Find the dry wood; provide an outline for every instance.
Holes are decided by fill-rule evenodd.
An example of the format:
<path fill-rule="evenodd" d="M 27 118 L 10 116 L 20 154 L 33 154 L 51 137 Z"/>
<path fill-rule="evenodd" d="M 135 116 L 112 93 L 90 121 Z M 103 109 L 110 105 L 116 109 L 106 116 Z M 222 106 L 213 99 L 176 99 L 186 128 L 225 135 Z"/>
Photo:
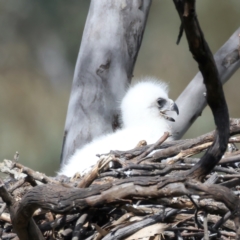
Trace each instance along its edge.
<path fill-rule="evenodd" d="M 77 178 L 71 180 L 65 179 L 65 183 L 58 182 L 58 180 L 51 179 L 43 185 L 27 185 L 32 189 L 21 198 L 20 205 L 15 209 L 13 221 L 15 225 L 19 227 L 18 231 L 22 232 L 22 228 L 26 230 L 27 218 L 31 221 L 31 217 L 35 210 L 39 208 L 49 210 L 54 214 L 67 214 L 90 209 L 101 209 L 104 204 L 108 204 L 111 217 L 111 210 L 114 217 L 114 211 L 119 211 L 117 220 L 111 223 L 110 218 L 108 220 L 110 224 L 105 225 L 100 219 L 95 227 L 90 224 L 93 213 L 88 211 L 87 215 L 83 213 L 79 219 L 79 215 L 69 215 L 68 220 L 63 217 L 58 218 L 44 222 L 37 220 L 38 214 L 34 217 L 38 224 L 39 228 L 43 233 L 45 232 L 44 236 L 49 236 L 50 232 L 54 232 L 57 239 L 67 239 L 70 235 L 76 238 L 72 239 L 86 238 L 92 232 L 90 239 L 94 236 L 98 239 L 123 239 L 137 231 L 140 228 L 148 226 L 142 218 L 134 220 L 140 227 L 136 227 L 129 220 L 134 216 L 138 216 L 147 217 L 145 221 L 149 221 L 149 216 L 156 216 L 155 223 L 164 221 L 170 224 L 168 229 L 163 232 L 167 237 L 170 228 L 180 226 L 190 226 L 191 220 L 194 227 L 193 211 L 187 218 L 180 220 L 176 217 L 181 215 L 181 210 L 192 211 L 194 207 L 191 201 L 187 198 L 178 196 L 189 194 L 201 195 L 201 192 L 192 189 L 192 184 L 195 188 L 198 184 L 190 182 L 187 183 L 187 190 L 182 182 L 174 183 L 159 188 L 161 182 L 167 173 L 173 175 L 183 167 L 191 168 L 192 164 L 188 165 L 183 163 L 186 157 L 183 160 L 172 165 L 165 163 L 147 161 L 143 161 L 139 164 L 132 163 L 135 159 L 126 161 L 124 166 L 117 169 L 112 169 L 106 168 L 100 175 L 96 174 L 91 185 L 87 189 L 72 187 L 81 184 L 81 179 Z M 218 214 L 224 216 L 228 211 L 225 205 L 210 199 L 195 198 L 195 203 L 211 217 L 211 214 Z M 18 190 L 26 187 L 26 183 L 39 180 L 39 174 L 30 168 L 14 185 L 8 183 L 8 189 L 13 193 Z M 176 231 L 179 231 L 183 237 L 187 237 L 198 234 L 202 237 L 203 230 L 199 228 L 199 232 L 179 230 L 172 230 L 173 236 L 176 236 Z M 9 160 L 4 162 L 3 171 L 10 173 L 18 170 L 18 165 L 13 165 Z M 236 119 L 231 121 L 231 135 L 238 134 L 240 121 Z M 113 178 L 106 177 L 108 173 L 115 172 L 113 171 L 122 172 L 121 176 L 125 175 L 125 179 Z M 229 152 L 224 160 L 238 157 L 240 161 L 240 153 L 238 151 L 230 153 Z M 144 169 L 145 174 L 134 177 L 133 169 Z M 222 177 L 221 172 L 219 172 L 216 179 L 217 183 L 224 183 L 227 177 Z M 171 220 L 167 218 L 167 214 L 170 209 L 175 209 L 174 214 L 175 218 Z M 189 147 L 191 141 L 196 143 L 193 147 L 201 146 L 203 141 L 195 140 L 187 140 Z M 152 172 L 162 169 L 161 178 L 159 173 L 151 177 Z M 175 148 L 179 149 L 182 141 L 175 141 Z M 210 190 L 211 195 L 209 197 L 214 198 L 216 192 Z M 222 222 L 217 228 L 222 227 L 227 232 L 229 228 L 224 228 Z M 107 231 L 105 235 L 99 233 L 100 229 Z M 132 178 L 126 177 L 130 170 Z M 99 169 L 99 163 L 93 169 Z M 218 200 L 223 201 L 223 197 L 221 195 Z M 6 219 L 2 218 L 2 221 L 7 222 L 9 218 Z M 236 140 L 239 138 L 232 138 L 231 142 Z M 231 170 L 227 166 L 222 169 Z M 236 177 L 234 173 L 228 175 L 230 176 Z M 212 221 L 208 221 L 208 226 L 212 224 Z M 74 227 L 66 227 L 73 223 Z M 41 217 L 47 213 L 42 212 Z M 172 143 L 169 148 L 174 148 Z M 144 221 L 142 226 L 139 221 Z M 150 220 L 150 225 L 155 224 Z M 232 195 L 226 194 L 227 198 Z M 211 133 L 205 135 L 210 137 Z M 50 183 L 57 181 L 57 184 Z M 127 218 L 123 215 L 127 213 Z M 122 231 L 114 230 L 116 228 Z M 152 152 L 156 147 L 152 148 Z M 236 173 L 236 169 L 232 172 Z"/>

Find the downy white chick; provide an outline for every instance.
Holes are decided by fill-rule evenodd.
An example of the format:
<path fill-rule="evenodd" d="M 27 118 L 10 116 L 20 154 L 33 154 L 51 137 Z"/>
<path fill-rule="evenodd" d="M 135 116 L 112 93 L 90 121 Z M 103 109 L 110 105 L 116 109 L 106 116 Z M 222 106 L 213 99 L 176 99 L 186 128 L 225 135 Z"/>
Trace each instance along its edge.
<path fill-rule="evenodd" d="M 166 83 L 161 82 L 155 78 L 147 77 L 129 88 L 121 103 L 122 125 L 122 129 L 116 131 L 116 132 L 102 136 L 97 138 L 80 149 L 76 150 L 74 154 L 62 168 L 59 173 L 71 177 L 77 172 L 82 173 L 90 170 L 90 167 L 96 164 L 99 159 L 95 154 L 107 153 L 113 150 L 123 150 L 123 151 L 132 149 L 142 140 L 146 140 L 147 144 L 155 143 L 166 131 L 171 132 L 169 121 L 174 121 L 174 119 L 167 117 L 167 111 L 175 111 L 178 115 L 178 110 L 177 106 L 172 100 L 168 98 L 168 87 Z"/>

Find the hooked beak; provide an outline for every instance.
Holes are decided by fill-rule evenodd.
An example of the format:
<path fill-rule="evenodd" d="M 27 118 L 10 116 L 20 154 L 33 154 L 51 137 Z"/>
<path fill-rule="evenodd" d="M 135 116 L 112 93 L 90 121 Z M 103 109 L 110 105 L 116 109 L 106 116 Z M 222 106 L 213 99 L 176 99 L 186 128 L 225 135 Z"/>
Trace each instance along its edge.
<path fill-rule="evenodd" d="M 170 121 L 175 122 L 175 119 L 167 115 L 167 112 L 170 111 L 174 111 L 178 114 L 176 115 L 179 115 L 179 110 L 177 104 L 171 100 L 171 102 L 168 108 L 163 111 L 160 111 L 160 113 L 165 119 Z"/>
<path fill-rule="evenodd" d="M 179 115 L 179 110 L 177 104 L 174 102 L 173 102 L 170 107 L 170 111 L 174 111 L 178 114 L 176 115 Z"/>

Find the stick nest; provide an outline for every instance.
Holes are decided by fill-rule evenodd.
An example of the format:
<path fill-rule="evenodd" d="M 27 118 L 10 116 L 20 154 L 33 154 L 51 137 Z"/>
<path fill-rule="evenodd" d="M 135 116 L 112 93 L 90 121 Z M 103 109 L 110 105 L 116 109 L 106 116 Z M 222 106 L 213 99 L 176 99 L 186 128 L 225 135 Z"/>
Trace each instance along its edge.
<path fill-rule="evenodd" d="M 212 132 L 193 139 L 165 142 L 168 136 L 167 132 L 156 144 L 137 147 L 131 151 L 123 152 L 115 151 L 104 157 L 97 163 L 89 173 L 82 177 L 78 173 L 71 179 L 62 176 L 52 178 L 21 165 L 17 160 L 5 160 L 0 166 L 1 171 L 9 175 L 1 186 L 1 197 L 2 195 L 0 214 L 0 233 L 1 239 L 19 239 L 12 228 L 11 213 L 9 206 L 14 205 L 17 209 L 31 215 L 33 212 L 33 218 L 45 239 L 129 239 L 144 239 L 148 240 L 165 239 L 175 239 L 179 236 L 183 239 L 202 239 L 206 234 L 217 239 L 231 239 L 236 237 L 235 225 L 225 201 L 216 197 L 216 193 L 203 190 L 194 189 L 198 184 L 189 187 L 190 194 L 181 190 L 182 185 L 181 180 L 161 185 L 161 178 L 174 179 L 179 173 L 183 174 L 199 161 L 199 157 L 193 158 L 194 155 L 206 150 L 212 142 L 214 133 Z M 231 123 L 230 130 L 232 136 L 229 140 L 229 149 L 211 174 L 207 175 L 204 180 L 202 186 L 207 186 L 208 190 L 213 184 L 228 188 L 236 197 L 240 193 L 239 189 L 240 175 L 239 170 L 240 153 L 234 144 L 239 142 L 240 138 L 234 135 L 239 134 L 240 126 L 238 119 L 233 119 Z M 26 198 L 31 198 L 34 191 L 43 197 L 37 197 L 37 203 L 28 199 L 27 205 L 31 207 L 26 208 Z M 74 192 L 77 196 L 76 200 L 71 199 Z M 57 208 L 53 199 L 57 197 Z M 62 198 L 66 197 L 66 207 Z M 24 204 L 24 209 L 18 206 Z M 22 215 L 17 215 L 19 220 Z"/>

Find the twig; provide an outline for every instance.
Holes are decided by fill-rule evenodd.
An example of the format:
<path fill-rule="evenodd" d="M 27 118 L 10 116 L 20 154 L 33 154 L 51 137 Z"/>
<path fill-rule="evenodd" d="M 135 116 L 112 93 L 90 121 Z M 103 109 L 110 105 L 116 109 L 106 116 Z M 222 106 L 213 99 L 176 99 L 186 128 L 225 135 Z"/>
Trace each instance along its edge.
<path fill-rule="evenodd" d="M 140 163 L 142 159 L 152 152 L 154 150 L 158 147 L 156 146 L 160 146 L 169 136 L 169 132 L 164 132 L 164 135 L 154 144 L 149 147 L 149 148 L 136 158 L 136 162 L 137 160 L 139 164 Z"/>
<path fill-rule="evenodd" d="M 182 23 L 180 24 L 179 33 L 176 44 L 179 45 L 181 39 L 184 31 L 183 24 Z"/>
<path fill-rule="evenodd" d="M 208 227 L 207 218 L 207 214 L 208 213 L 204 212 L 204 225 L 203 223 L 204 229 L 204 240 L 209 240 Z"/>
<path fill-rule="evenodd" d="M 75 225 L 74 230 L 72 236 L 72 240 L 76 240 L 80 239 L 80 235 L 81 235 L 83 230 L 83 226 L 85 223 L 88 216 L 89 215 L 85 213 L 84 215 L 83 213 L 77 221 Z"/>
<path fill-rule="evenodd" d="M 33 170 L 29 168 L 22 165 L 22 164 L 15 162 L 12 167 L 14 168 L 15 167 L 20 169 L 21 171 L 34 179 L 43 183 L 52 183 L 59 184 L 59 182 L 54 180 L 54 179 L 51 178 L 46 176 L 44 173 L 40 173 Z"/>

